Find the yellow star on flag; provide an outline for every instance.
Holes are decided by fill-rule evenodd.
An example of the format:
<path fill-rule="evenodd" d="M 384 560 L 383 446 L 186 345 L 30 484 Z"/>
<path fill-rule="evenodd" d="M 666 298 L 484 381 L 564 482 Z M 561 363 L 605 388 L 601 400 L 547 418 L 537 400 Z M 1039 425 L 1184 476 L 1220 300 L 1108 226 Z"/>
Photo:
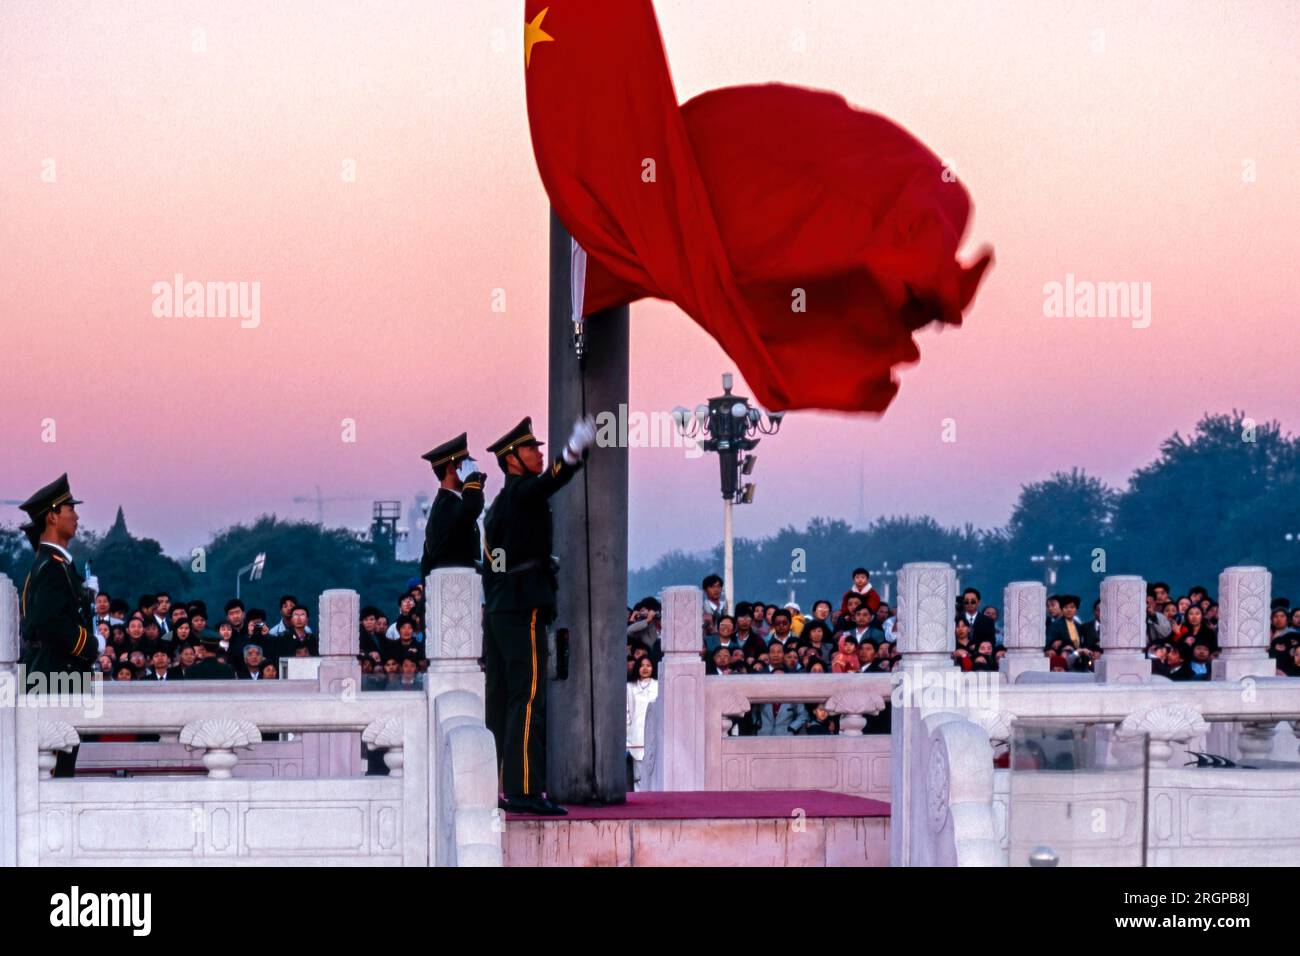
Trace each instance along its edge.
<path fill-rule="evenodd" d="M 549 7 L 543 9 L 531 22 L 526 22 L 524 33 L 526 70 L 530 64 L 532 48 L 536 43 L 554 41 L 553 37 L 546 33 L 541 27 L 541 22 L 548 12 Z"/>

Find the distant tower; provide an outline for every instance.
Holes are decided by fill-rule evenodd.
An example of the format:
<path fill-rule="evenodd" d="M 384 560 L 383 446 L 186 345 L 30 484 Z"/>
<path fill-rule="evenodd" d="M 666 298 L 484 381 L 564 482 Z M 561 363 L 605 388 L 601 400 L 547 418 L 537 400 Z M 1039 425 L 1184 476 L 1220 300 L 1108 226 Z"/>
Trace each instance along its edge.
<path fill-rule="evenodd" d="M 102 541 L 105 544 L 123 541 L 129 541 L 131 537 L 126 526 L 123 509 L 119 505 L 114 522 Z"/>

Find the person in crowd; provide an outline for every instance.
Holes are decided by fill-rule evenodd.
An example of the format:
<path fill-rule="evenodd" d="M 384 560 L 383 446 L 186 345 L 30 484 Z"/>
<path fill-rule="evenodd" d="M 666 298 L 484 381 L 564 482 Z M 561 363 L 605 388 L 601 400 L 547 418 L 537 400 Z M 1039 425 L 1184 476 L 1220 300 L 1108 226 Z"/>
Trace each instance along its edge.
<path fill-rule="evenodd" d="M 152 654 L 151 665 L 144 675 L 145 680 L 160 682 L 165 682 L 170 679 L 182 679 L 180 675 L 172 671 L 170 658 L 166 650 L 160 648 Z"/>
<path fill-rule="evenodd" d="M 816 621 L 825 624 L 829 632 L 833 632 L 833 622 L 831 618 L 833 610 L 833 605 L 829 600 L 823 599 L 819 599 L 814 602 L 812 609 L 811 621 Z M 801 632 L 801 637 L 804 636 Z"/>
<path fill-rule="evenodd" d="M 784 672 L 785 646 L 773 637 L 764 655 L 766 668 L 763 673 L 779 673 Z"/>
<path fill-rule="evenodd" d="M 835 620 L 835 628 L 837 632 L 854 629 L 855 624 L 855 614 L 857 609 L 862 603 L 862 595 L 850 590 L 842 596 L 840 608 Z"/>
<path fill-rule="evenodd" d="M 408 591 L 399 598 L 398 607 L 398 617 L 405 616 L 413 620 L 412 616 L 415 610 L 416 602 L 414 595 Z M 391 641 L 398 639 L 397 624 L 395 619 L 394 623 L 390 625 L 385 635 L 386 639 Z"/>
<path fill-rule="evenodd" d="M 131 615 L 126 624 L 127 643 L 126 648 L 128 654 L 138 651 L 144 653 L 147 659 L 152 653 L 154 648 L 145 637 L 144 620 L 143 616 L 138 614 Z"/>
<path fill-rule="evenodd" d="M 1180 642 L 1168 646 L 1165 656 L 1165 676 L 1174 681 L 1188 681 L 1198 679 L 1186 662 L 1184 645 Z"/>
<path fill-rule="evenodd" d="M 719 648 L 725 649 L 729 657 L 731 650 L 743 649 L 742 642 L 737 638 L 735 618 L 729 615 L 725 615 L 718 620 L 718 629 L 716 634 L 706 635 L 704 640 L 705 654 L 706 658 L 711 656 Z"/>
<path fill-rule="evenodd" d="M 397 634 L 397 640 L 386 640 L 384 654 L 385 658 L 391 658 L 400 661 L 409 659 L 417 663 L 425 657 L 424 646 L 414 640 L 414 624 L 408 615 L 403 614 L 398 617 L 395 623 Z"/>
<path fill-rule="evenodd" d="M 662 655 L 661 644 L 661 604 L 655 597 L 647 597 L 640 600 L 632 610 L 627 629 L 627 639 L 647 649 L 657 661 Z"/>
<path fill-rule="evenodd" d="M 808 721 L 809 715 L 806 705 L 791 703 L 760 703 L 751 710 L 751 718 L 757 726 L 757 736 L 785 736 L 798 733 Z"/>
<path fill-rule="evenodd" d="M 281 596 L 279 601 L 280 619 L 275 625 L 271 627 L 269 632 L 272 637 L 278 638 L 292 629 L 292 613 L 294 608 L 300 604 L 294 595 L 286 594 Z"/>
<path fill-rule="evenodd" d="M 954 624 L 955 641 L 954 656 L 955 661 L 961 655 L 968 656 L 973 649 L 971 628 L 965 616 L 958 614 L 955 619 Z"/>
<path fill-rule="evenodd" d="M 631 758 L 633 786 L 635 790 L 644 789 L 641 770 L 644 757 L 645 723 L 649 705 L 658 698 L 658 681 L 655 661 L 647 656 L 639 660 L 634 674 L 629 675 L 626 696 L 626 717 L 627 721 L 626 738 L 627 751 Z"/>
<path fill-rule="evenodd" d="M 368 605 L 360 610 L 359 655 L 373 663 L 382 662 L 383 643 L 384 639 L 383 632 L 376 632 L 376 621 L 380 612 L 378 608 Z"/>
<path fill-rule="evenodd" d="M 243 645 L 240 665 L 237 669 L 237 678 L 247 680 L 260 680 L 262 667 L 265 662 L 261 646 L 251 642 Z"/>
<path fill-rule="evenodd" d="M 874 617 L 874 611 L 865 604 L 859 604 L 854 613 L 854 626 L 849 632 L 859 646 L 865 640 L 869 639 L 871 624 Z"/>
<path fill-rule="evenodd" d="M 1061 613 L 1048 628 L 1046 637 L 1049 644 L 1060 640 L 1062 648 L 1067 645 L 1076 648 L 1083 646 L 1077 614 L 1081 600 L 1078 596 L 1066 594 L 1058 597 Z M 976 641 L 982 639 L 982 635 L 976 634 Z"/>
<path fill-rule="evenodd" d="M 824 703 L 819 702 L 805 705 L 808 715 L 804 725 L 803 732 L 808 735 L 838 735 L 838 718 L 829 714 L 825 707 Z"/>
<path fill-rule="evenodd" d="M 1177 636 L 1178 641 L 1185 646 L 1184 658 L 1197 643 L 1205 643 L 1212 648 L 1217 648 L 1217 635 L 1204 619 L 1204 612 L 1198 604 L 1190 604 L 1186 613 L 1184 623 Z"/>
<path fill-rule="evenodd" d="M 724 675 L 730 673 L 731 665 L 731 653 L 727 649 L 718 647 L 706 662 L 706 676 L 717 675 Z M 628 676 L 630 681 L 634 676 L 634 668 L 637 663 L 636 659 L 629 657 L 628 662 Z"/>
<path fill-rule="evenodd" d="M 751 602 L 751 621 L 750 630 L 761 639 L 765 638 L 769 630 L 767 619 L 767 607 L 765 603 L 761 601 Z"/>
<path fill-rule="evenodd" d="M 186 647 L 193 647 L 198 643 L 193 635 L 191 622 L 187 616 L 181 616 L 173 620 L 172 641 L 175 649 Z"/>
<path fill-rule="evenodd" d="M 1292 629 L 1286 607 L 1278 606 L 1273 608 L 1271 616 L 1271 638 L 1274 640 L 1281 636 L 1291 633 Z"/>
<path fill-rule="evenodd" d="M 194 646 L 187 643 L 180 646 L 177 655 L 177 665 L 175 669 L 179 678 L 184 678 L 189 668 L 195 664 L 197 660 L 197 655 Z"/>
<path fill-rule="evenodd" d="M 279 675 L 277 663 L 273 661 L 265 661 L 261 669 L 261 679 L 266 680 L 277 680 Z"/>
<path fill-rule="evenodd" d="M 833 673 L 857 673 L 860 668 L 857 651 L 857 642 L 851 632 L 843 632 L 838 636 L 837 650 L 832 657 L 831 669 Z"/>
<path fill-rule="evenodd" d="M 865 568 L 859 567 L 854 569 L 852 577 L 852 584 L 850 591 L 859 595 L 864 603 L 873 613 L 880 603 L 880 599 L 874 588 L 870 583 L 870 573 Z"/>
<path fill-rule="evenodd" d="M 113 675 L 113 679 L 120 682 L 131 681 L 135 678 L 135 672 L 129 663 L 120 661 L 115 668 Z"/>
<path fill-rule="evenodd" d="M 93 605 L 92 626 L 96 631 L 101 623 L 110 626 L 114 623 L 119 623 L 110 615 L 110 596 L 107 592 L 101 591 L 96 594 Z"/>
<path fill-rule="evenodd" d="M 965 617 L 971 629 L 972 639 L 977 643 L 986 639 L 996 644 L 996 630 L 992 620 L 980 612 L 981 595 L 978 589 L 971 587 L 967 587 L 962 591 L 960 613 Z"/>
<path fill-rule="evenodd" d="M 234 634 L 235 629 L 228 619 L 222 619 L 217 626 L 218 643 L 219 649 L 218 656 L 225 661 L 238 669 L 237 662 L 242 659 L 242 648 L 236 640 Z"/>
<path fill-rule="evenodd" d="M 1211 680 L 1211 648 L 1207 643 L 1199 642 L 1192 647 L 1192 656 L 1188 666 L 1194 675 L 1194 679 L 1206 681 Z"/>
<path fill-rule="evenodd" d="M 291 609 L 290 616 L 289 629 L 281 633 L 278 639 L 277 654 L 279 658 L 298 656 L 319 656 L 319 648 L 318 641 L 308 624 L 308 609 L 300 604 Z M 300 649 L 304 652 L 299 654 Z"/>
<path fill-rule="evenodd" d="M 726 612 L 723 596 L 724 583 L 721 577 L 715 574 L 710 574 L 703 579 L 702 586 L 704 593 L 704 612 L 712 619 L 714 632 L 716 630 L 717 622 Z"/>
<path fill-rule="evenodd" d="M 783 647 L 789 642 L 797 639 L 792 631 L 792 616 L 790 612 L 782 608 L 778 608 L 772 614 L 771 622 L 772 628 L 768 638 L 768 645 L 773 641 L 779 642 Z"/>
<path fill-rule="evenodd" d="M 805 627 L 803 639 L 810 650 L 812 658 L 819 660 L 825 665 L 829 665 L 835 650 L 834 639 L 826 622 L 815 619 Z"/>

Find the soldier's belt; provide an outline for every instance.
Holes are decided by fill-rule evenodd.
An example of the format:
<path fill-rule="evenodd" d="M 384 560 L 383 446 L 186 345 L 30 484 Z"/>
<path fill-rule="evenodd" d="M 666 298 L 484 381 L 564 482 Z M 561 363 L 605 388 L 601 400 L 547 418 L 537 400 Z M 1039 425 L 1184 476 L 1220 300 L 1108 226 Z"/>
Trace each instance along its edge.
<path fill-rule="evenodd" d="M 509 574 L 522 573 L 526 571 L 539 570 L 549 571 L 551 573 L 556 573 L 559 569 L 559 560 L 554 556 L 549 556 L 545 562 L 541 559 L 531 559 L 521 563 L 500 573 Z"/>

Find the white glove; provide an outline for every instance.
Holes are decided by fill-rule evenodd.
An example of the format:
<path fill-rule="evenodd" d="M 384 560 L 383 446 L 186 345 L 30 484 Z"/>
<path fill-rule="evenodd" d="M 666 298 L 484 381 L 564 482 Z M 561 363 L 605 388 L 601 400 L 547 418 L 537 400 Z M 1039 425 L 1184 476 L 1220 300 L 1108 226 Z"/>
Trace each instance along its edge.
<path fill-rule="evenodd" d="M 456 474 L 458 478 L 462 483 L 466 481 L 471 474 L 473 474 L 479 470 L 477 463 L 472 457 L 465 457 L 459 464 L 456 470 Z"/>
<path fill-rule="evenodd" d="M 572 466 L 577 464 L 581 459 L 582 453 L 594 444 L 596 436 L 596 428 L 594 420 L 591 416 L 585 416 L 576 422 L 563 454 L 565 462 Z"/>

